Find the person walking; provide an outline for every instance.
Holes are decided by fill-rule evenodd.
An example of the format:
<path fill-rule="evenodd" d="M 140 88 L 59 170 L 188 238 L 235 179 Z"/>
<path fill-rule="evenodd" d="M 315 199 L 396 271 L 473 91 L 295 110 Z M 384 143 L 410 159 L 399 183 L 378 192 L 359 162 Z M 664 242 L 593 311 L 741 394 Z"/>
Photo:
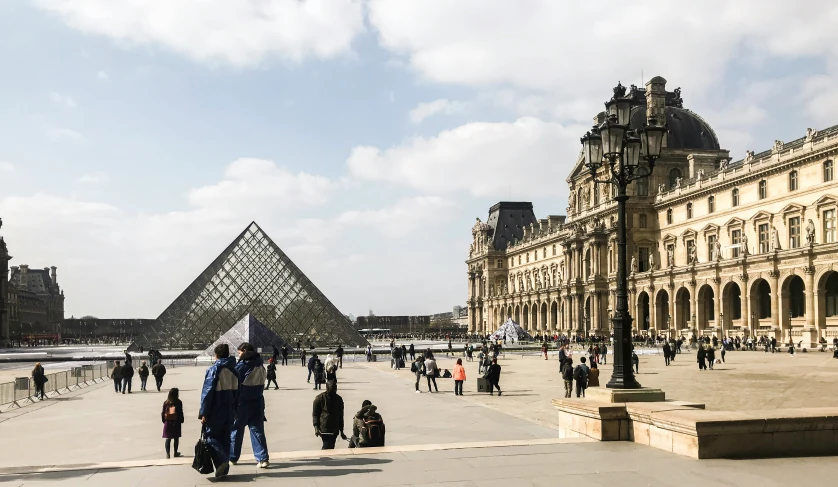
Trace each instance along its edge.
<path fill-rule="evenodd" d="M 499 386 L 499 382 L 501 373 L 501 366 L 497 362 L 497 358 L 493 358 L 491 364 L 488 369 L 484 378 L 489 382 L 490 395 L 494 395 L 493 392 L 496 387 L 498 391 L 498 396 L 502 396 L 502 391 Z"/>
<path fill-rule="evenodd" d="M 160 392 L 163 383 L 163 379 L 166 373 L 166 369 L 161 360 L 158 359 L 153 367 L 152 366 L 151 373 L 155 379 L 157 391 Z"/>
<path fill-rule="evenodd" d="M 301 365 L 302 367 L 306 367 L 307 365 L 306 350 L 301 348 L 300 351 Z"/>
<path fill-rule="evenodd" d="M 604 342 L 601 347 L 600 354 L 600 359 L 602 364 L 607 364 L 607 360 L 608 356 L 607 353 L 608 351 L 607 346 Z"/>
<path fill-rule="evenodd" d="M 453 377 L 455 388 L 455 395 L 463 396 L 463 383 L 466 379 L 466 375 L 465 370 L 462 364 L 462 359 L 458 358 L 455 365 L 453 369 Z"/>
<path fill-rule="evenodd" d="M 230 439 L 231 445 L 230 461 L 234 466 L 240 458 L 245 426 L 249 429 L 252 449 L 259 468 L 266 468 L 270 465 L 266 438 L 264 429 L 265 413 L 265 402 L 263 394 L 267 373 L 261 356 L 249 342 L 239 344 L 238 351 L 239 359 L 235 366 L 235 371 L 239 384 L 238 391 L 235 396 L 236 402 L 235 418 Z M 272 357 L 271 364 L 275 363 Z"/>
<path fill-rule="evenodd" d="M 122 392 L 124 395 L 127 391 L 130 395 L 132 386 L 132 379 L 134 374 L 134 370 L 131 363 L 126 363 L 122 368 L 122 377 L 123 379 Z"/>
<path fill-rule="evenodd" d="M 720 352 L 721 357 L 721 361 L 724 365 L 725 361 L 725 358 L 726 352 L 725 348 L 722 348 Z"/>
<path fill-rule="evenodd" d="M 141 391 L 146 391 L 146 386 L 148 378 L 150 374 L 149 368 L 147 366 L 145 361 L 142 361 L 140 366 L 137 371 L 139 377 L 141 381 Z"/>
<path fill-rule="evenodd" d="M 283 344 L 281 351 L 282 361 L 282 366 L 287 366 L 288 364 L 288 356 L 289 352 L 287 344 Z M 275 364 L 275 361 L 271 362 Z"/>
<path fill-rule="evenodd" d="M 367 363 L 372 361 L 372 349 L 371 345 L 367 345 L 365 353 Z"/>
<path fill-rule="evenodd" d="M 671 348 L 669 342 L 667 341 L 668 342 L 664 342 L 664 344 L 662 348 L 664 357 L 665 359 L 665 365 L 668 366 L 670 365 L 670 360 Z"/>
<path fill-rule="evenodd" d="M 421 357 L 415 357 L 413 361 L 411 366 L 411 370 L 415 375 L 415 393 L 420 393 L 419 387 L 419 383 L 422 377 L 425 373 L 424 362 Z"/>
<path fill-rule="evenodd" d="M 201 391 L 199 417 L 204 429 L 204 434 L 216 469 L 215 474 L 216 478 L 226 477 L 229 471 L 230 450 L 236 403 L 235 397 L 239 382 L 235 370 L 236 360 L 230 356 L 228 344 L 219 344 L 214 350 L 216 362 L 207 369 Z"/>
<path fill-rule="evenodd" d="M 639 373 L 639 358 L 634 350 L 632 350 L 632 362 L 635 368 L 635 373 Z"/>
<path fill-rule="evenodd" d="M 567 345 L 563 344 L 562 345 L 559 350 L 559 368 L 561 371 L 563 367 L 565 362 L 569 359 L 569 353 L 568 355 Z"/>
<path fill-rule="evenodd" d="M 560 370 L 562 375 L 563 380 L 565 389 L 565 398 L 571 398 L 573 389 L 573 360 L 569 358 L 565 360 Z"/>
<path fill-rule="evenodd" d="M 708 364 L 710 370 L 714 370 L 715 354 L 715 350 L 713 346 L 709 344 L 706 353 L 707 364 Z"/>
<path fill-rule="evenodd" d="M 308 368 L 308 374 L 307 383 L 310 383 L 311 377 L 315 371 L 315 366 L 317 362 L 319 362 L 318 358 L 316 353 L 313 353 L 311 357 L 308 360 L 307 366 Z M 315 387 L 317 383 L 315 379 Z"/>
<path fill-rule="evenodd" d="M 547 343 L 545 342 L 542 343 L 541 352 L 544 357 L 544 360 L 548 360 L 548 350 Z"/>
<path fill-rule="evenodd" d="M 596 361 L 592 361 L 588 373 L 588 382 L 587 387 L 600 387 L 599 379 L 600 371 L 598 368 Z"/>
<path fill-rule="evenodd" d="M 377 407 L 372 404 L 368 399 L 362 402 L 362 408 L 357 412 L 353 419 L 353 431 L 349 441 L 349 448 L 381 447 L 385 446 L 385 427 L 382 416 L 377 411 Z"/>
<path fill-rule="evenodd" d="M 697 361 L 699 370 L 706 370 L 706 352 L 703 345 L 698 347 L 697 354 Z"/>
<path fill-rule="evenodd" d="M 115 361 L 115 364 L 111 372 L 110 377 L 114 383 L 115 392 L 118 393 L 122 392 L 122 367 L 119 361 Z"/>
<path fill-rule="evenodd" d="M 274 362 L 277 362 L 280 354 L 279 350 L 276 346 L 275 344 L 272 344 L 272 358 Z"/>
<path fill-rule="evenodd" d="M 416 359 L 415 347 L 413 343 L 411 343 L 409 349 L 409 353 L 411 361 L 415 361 Z"/>
<path fill-rule="evenodd" d="M 586 365 L 586 361 L 585 357 L 580 357 L 580 364 L 575 367 L 573 375 L 574 379 L 576 382 L 576 397 L 585 397 L 585 390 L 587 386 L 589 372 L 590 368 Z"/>
<path fill-rule="evenodd" d="M 315 355 L 314 360 L 314 377 L 315 383 L 313 389 L 317 390 L 321 389 L 321 384 L 326 384 L 326 375 L 325 366 Z"/>
<path fill-rule="evenodd" d="M 338 365 L 339 366 L 337 367 L 342 369 L 342 364 L 344 352 L 343 346 L 339 344 L 337 348 L 335 353 L 337 358 Z"/>
<path fill-rule="evenodd" d="M 275 387 L 273 388 L 276 390 L 278 389 L 278 385 L 276 381 L 277 376 L 276 369 L 276 365 L 272 358 L 270 359 L 269 364 L 267 368 L 267 372 L 266 377 L 267 377 L 267 381 L 265 385 L 264 390 L 268 390 L 270 386 L 271 382 L 273 382 Z"/>
<path fill-rule="evenodd" d="M 438 388 L 435 380 L 438 372 L 438 367 L 435 360 L 432 355 L 429 354 L 428 358 L 425 360 L 424 365 L 425 377 L 426 375 L 429 392 L 434 392 L 431 389 L 431 383 L 433 382 L 434 391 L 438 393 Z"/>
<path fill-rule="evenodd" d="M 334 449 L 338 434 L 345 441 L 347 438 L 344 433 L 344 403 L 342 398 L 337 393 L 337 382 L 331 381 L 326 384 L 326 391 L 315 397 L 313 404 L 312 418 L 315 436 L 320 437 L 322 442 L 322 450 L 327 450 Z"/>
<path fill-rule="evenodd" d="M 45 389 L 45 384 L 47 380 L 44 369 L 39 361 L 35 365 L 31 373 L 32 379 L 36 389 L 35 396 L 42 400 L 46 400 Z"/>
<path fill-rule="evenodd" d="M 165 438 L 165 450 L 167 459 L 171 459 L 171 444 L 173 439 L 174 445 L 174 457 L 180 457 L 181 453 L 178 450 L 182 427 L 185 419 L 182 402 L 179 398 L 179 388 L 172 388 L 163 404 L 161 415 L 161 419 L 163 423 L 163 428 L 162 437 Z"/>

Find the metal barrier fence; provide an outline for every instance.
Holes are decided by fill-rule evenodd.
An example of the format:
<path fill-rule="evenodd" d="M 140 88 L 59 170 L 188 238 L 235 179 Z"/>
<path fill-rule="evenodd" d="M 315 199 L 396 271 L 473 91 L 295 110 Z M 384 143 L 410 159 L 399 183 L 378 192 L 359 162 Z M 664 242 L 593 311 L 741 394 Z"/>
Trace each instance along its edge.
<path fill-rule="evenodd" d="M 46 374 L 47 381 L 44 385 L 44 393 L 48 396 L 58 395 L 80 389 L 107 379 L 114 365 L 114 362 L 105 362 L 100 364 L 86 365 L 71 368 L 70 370 Z M 36 387 L 31 377 L 20 377 L 11 382 L 0 383 L 0 410 L 6 411 L 36 402 Z"/>

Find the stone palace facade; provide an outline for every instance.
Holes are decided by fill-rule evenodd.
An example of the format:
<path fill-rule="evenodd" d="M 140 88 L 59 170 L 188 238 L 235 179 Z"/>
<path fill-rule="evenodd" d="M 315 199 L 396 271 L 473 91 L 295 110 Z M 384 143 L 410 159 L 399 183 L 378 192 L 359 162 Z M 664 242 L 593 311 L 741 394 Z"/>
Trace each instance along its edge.
<path fill-rule="evenodd" d="M 838 126 L 822 130 L 807 129 L 803 136 L 789 142 L 776 141 L 770 149 L 757 153 L 748 150 L 744 159 L 733 161 L 707 122 L 683 106 L 680 89 L 666 92 L 664 79 L 656 76 L 642 88 L 631 86 L 630 96 L 638 103 L 632 108 L 631 127 L 641 127 L 648 116 L 667 121 L 664 151 L 650 179 L 630 184 L 627 213 L 629 276 L 629 303 L 635 334 L 730 336 L 766 336 L 811 346 L 822 338 L 831 342 L 838 334 L 838 188 L 835 161 L 838 151 Z M 611 186 L 593 184 L 580 154 L 570 175 L 567 215 L 536 219 L 531 202 L 500 202 L 491 207 L 486 223 L 478 219 L 472 230 L 473 241 L 467 258 L 469 331 L 489 333 L 510 317 L 532 333 L 563 333 L 569 335 L 610 334 L 616 286 L 616 205 Z M 601 122 L 605 114 L 598 114 L 594 121 Z"/>

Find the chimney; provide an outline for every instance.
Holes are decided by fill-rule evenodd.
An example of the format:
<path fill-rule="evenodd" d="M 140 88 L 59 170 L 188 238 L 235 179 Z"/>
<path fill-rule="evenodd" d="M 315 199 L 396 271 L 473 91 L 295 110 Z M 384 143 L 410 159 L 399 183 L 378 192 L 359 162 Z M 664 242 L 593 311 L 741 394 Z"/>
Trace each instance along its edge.
<path fill-rule="evenodd" d="M 665 114 L 666 92 L 665 90 L 666 80 L 660 76 L 656 76 L 648 81 L 645 86 L 645 90 L 647 110 L 647 119 L 654 117 L 659 125 L 666 123 Z"/>
<path fill-rule="evenodd" d="M 57 267 L 55 266 L 53 266 L 49 269 L 51 269 L 51 280 L 52 278 L 53 285 L 57 285 Z"/>

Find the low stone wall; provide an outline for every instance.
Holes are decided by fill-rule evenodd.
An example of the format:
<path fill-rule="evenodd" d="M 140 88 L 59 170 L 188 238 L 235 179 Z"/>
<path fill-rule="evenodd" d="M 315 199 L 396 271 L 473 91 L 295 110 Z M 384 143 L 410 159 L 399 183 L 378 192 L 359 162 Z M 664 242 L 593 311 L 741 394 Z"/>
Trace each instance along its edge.
<path fill-rule="evenodd" d="M 569 399 L 552 401 L 559 412 L 560 438 L 587 437 L 602 441 L 631 441 L 697 459 L 722 458 L 761 458 L 826 455 L 838 455 L 838 408 L 819 408 L 742 411 L 707 411 L 702 404 L 674 401 L 631 403 L 609 403 Z"/>

